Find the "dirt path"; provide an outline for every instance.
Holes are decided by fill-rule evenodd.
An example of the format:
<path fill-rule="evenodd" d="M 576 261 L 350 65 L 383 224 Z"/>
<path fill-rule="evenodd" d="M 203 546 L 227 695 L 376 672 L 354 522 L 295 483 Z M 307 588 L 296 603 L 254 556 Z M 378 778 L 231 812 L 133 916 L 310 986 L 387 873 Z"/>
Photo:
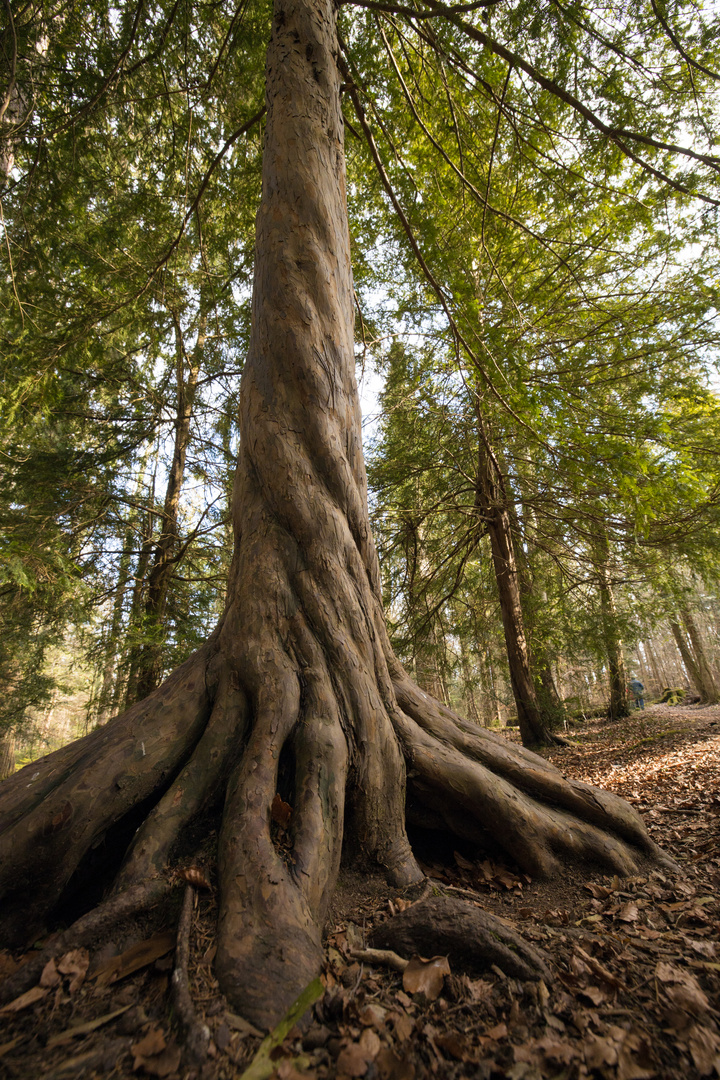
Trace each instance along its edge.
<path fill-rule="evenodd" d="M 286 1080 L 365 1077 L 369 1080 L 418 1080 L 425 1077 L 536 1080 L 683 1078 L 720 1075 L 720 708 L 652 706 L 620 723 L 593 721 L 572 732 L 573 746 L 551 751 L 550 758 L 569 775 L 609 788 L 629 799 L 643 812 L 654 837 L 680 865 L 678 876 L 654 870 L 629 879 L 571 875 L 544 885 L 526 880 L 507 864 L 468 857 L 469 853 L 426 849 L 424 862 L 435 890 L 470 899 L 507 920 L 551 958 L 552 979 L 520 983 L 497 968 L 468 974 L 452 972 L 433 1001 L 403 989 L 403 975 L 353 959 L 352 948 L 365 944 L 370 930 L 408 902 L 390 893 L 383 882 L 345 873 L 329 926 L 324 996 L 275 1050 L 272 1063 L 248 1075 Z M 162 1076 L 187 1080 L 237 1080 L 256 1056 L 261 1038 L 225 1007 L 212 972 L 215 895 L 199 891 L 191 940 L 191 989 L 199 1014 L 212 1033 L 211 1055 L 203 1066 L 188 1066 L 181 1054 L 182 1037 L 168 1000 L 173 957 L 158 935 L 177 925 L 179 899 L 146 920 L 121 927 L 87 956 L 68 957 L 23 1007 L 0 1014 L 0 1077 L 33 1078 Z M 132 949 L 148 962 L 114 983 L 107 982 L 108 962 Z M 10 971 L 19 959 L 0 952 L 0 973 Z"/>

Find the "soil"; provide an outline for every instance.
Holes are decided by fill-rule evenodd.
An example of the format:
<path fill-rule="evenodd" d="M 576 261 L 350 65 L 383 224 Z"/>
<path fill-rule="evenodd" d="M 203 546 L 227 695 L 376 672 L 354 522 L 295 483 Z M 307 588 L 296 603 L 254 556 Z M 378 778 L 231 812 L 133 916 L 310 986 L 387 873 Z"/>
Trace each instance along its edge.
<path fill-rule="evenodd" d="M 211 1033 L 207 1060 L 193 1062 L 172 994 L 174 938 L 189 866 L 168 900 L 143 918 L 129 921 L 93 948 L 68 953 L 45 971 L 40 985 L 0 1011 L 0 1078 L 157 1077 L 187 1080 L 233 1080 L 237 1078 L 411 1080 L 430 1077 L 537 1080 L 598 1076 L 610 1080 L 720 1076 L 720 707 L 653 705 L 619 722 L 596 720 L 570 730 L 572 745 L 545 752 L 567 775 L 616 791 L 642 811 L 652 835 L 678 864 L 677 874 L 644 866 L 631 878 L 601 876 L 590 866 L 549 882 L 533 882 L 510 865 L 422 836 L 414 837 L 428 882 L 400 896 L 381 879 L 343 869 L 328 921 L 326 959 L 319 996 L 269 1053 L 262 1035 L 227 1008 L 213 973 L 216 909 L 212 836 L 199 863 L 190 942 L 189 984 L 198 1019 Z M 551 979 L 520 982 L 496 967 L 483 972 L 448 971 L 445 959 L 399 972 L 352 956 L 367 945 L 373 928 L 430 893 L 462 898 L 504 919 L 549 958 Z M 0 978 L 10 973 L 29 956 L 0 952 Z M 407 973 L 420 969 L 420 991 Z M 421 955 L 431 960 L 435 952 L 430 940 Z"/>

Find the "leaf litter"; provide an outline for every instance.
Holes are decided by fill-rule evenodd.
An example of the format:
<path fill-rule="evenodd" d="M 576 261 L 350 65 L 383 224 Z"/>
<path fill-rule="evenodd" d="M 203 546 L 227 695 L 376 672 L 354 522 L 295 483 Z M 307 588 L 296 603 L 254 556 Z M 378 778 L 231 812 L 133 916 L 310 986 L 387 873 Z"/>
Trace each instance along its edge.
<path fill-rule="evenodd" d="M 222 997 L 212 969 L 217 898 L 204 872 L 192 867 L 180 877 L 198 888 L 191 937 L 190 981 L 195 1008 L 212 1033 L 209 1058 L 199 1066 L 187 1060 L 171 1006 L 170 988 L 177 909 L 167 905 L 118 927 L 114 940 L 58 956 L 47 964 L 36 986 L 1 1009 L 0 1078 L 167 1077 L 171 1080 L 240 1080 L 263 1076 L 269 1080 L 421 1080 L 425 1078 L 539 1080 L 657 1080 L 720 1076 L 720 723 L 720 708 L 653 706 L 617 724 L 599 720 L 584 725 L 571 746 L 552 749 L 547 755 L 568 775 L 616 791 L 643 812 L 652 836 L 681 864 L 678 876 L 652 868 L 629 879 L 592 874 L 583 882 L 571 874 L 550 883 L 535 883 L 515 867 L 462 848 L 443 861 L 430 851 L 421 855 L 431 891 L 470 900 L 505 920 L 553 960 L 551 979 L 522 982 L 493 967 L 479 975 L 455 969 L 428 944 L 425 957 L 404 956 L 395 968 L 367 945 L 372 928 L 418 901 L 411 891 L 398 897 L 383 882 L 344 870 L 329 920 L 325 966 L 300 1015 L 291 1015 L 268 1036 L 234 1013 Z M 0 978 L 13 973 L 27 957 L 0 952 Z M 289 819 L 289 806 L 277 804 L 273 821 L 282 830 Z"/>

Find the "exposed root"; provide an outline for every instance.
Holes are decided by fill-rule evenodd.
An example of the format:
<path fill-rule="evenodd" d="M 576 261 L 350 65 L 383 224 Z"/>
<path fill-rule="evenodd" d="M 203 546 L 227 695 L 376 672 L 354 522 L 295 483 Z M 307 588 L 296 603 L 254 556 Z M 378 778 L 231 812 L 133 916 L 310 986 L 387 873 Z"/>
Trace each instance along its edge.
<path fill-rule="evenodd" d="M 66 930 L 52 939 L 50 944 L 36 954 L 0 984 L 0 1003 L 5 1003 L 12 1000 L 36 984 L 47 962 L 69 950 L 90 944 L 95 939 L 101 936 L 119 921 L 154 906 L 173 887 L 169 879 L 155 879 L 129 889 L 122 893 L 114 896 L 80 918 Z"/>
<path fill-rule="evenodd" d="M 529 944 L 504 921 L 486 912 L 472 903 L 450 897 L 437 897 L 417 902 L 401 913 L 377 927 L 370 938 L 374 947 L 408 957 L 421 953 L 427 956 L 436 954 L 447 955 L 453 969 L 483 973 L 495 964 L 509 975 L 523 979 L 550 979 L 549 958 L 540 950 Z"/>
<path fill-rule="evenodd" d="M 393 718 L 411 767 L 410 786 L 416 801 L 436 815 L 450 830 L 480 843 L 483 835 L 503 847 L 527 872 L 546 877 L 557 869 L 559 855 L 602 864 L 623 875 L 635 871 L 638 857 L 648 856 L 674 866 L 650 838 L 640 816 L 620 797 L 583 783 L 566 779 L 553 765 L 528 750 L 508 743 L 494 733 L 473 727 L 419 690 L 396 664 L 396 689 L 403 712 Z"/>
<path fill-rule="evenodd" d="M 247 707 L 243 691 L 232 685 L 232 671 L 226 670 L 222 675 L 209 721 L 190 759 L 166 793 L 148 815 L 137 832 L 114 884 L 114 891 L 119 892 L 165 871 L 171 849 L 184 827 L 223 789 L 232 766 L 240 754 L 248 723 Z"/>
<path fill-rule="evenodd" d="M 217 970 L 224 992 L 257 1026 L 270 1026 L 319 971 L 323 955 L 321 935 L 326 906 L 336 881 L 342 845 L 347 749 L 331 684 L 318 649 L 305 654 L 301 718 L 299 684 L 285 673 L 270 688 L 285 700 L 276 713 L 268 705 L 266 723 L 257 725 L 229 789 L 219 849 L 221 892 Z M 288 853 L 278 851 L 272 842 L 270 808 L 277 787 L 280 752 L 287 741 L 294 748 L 295 809 L 291 831 L 292 847 Z"/>
<path fill-rule="evenodd" d="M 209 718 L 211 694 L 205 677 L 212 649 L 206 644 L 145 701 L 73 745 L 73 755 L 60 754 L 60 764 L 52 769 L 52 785 L 47 768 L 42 776 L 48 792 L 37 806 L 31 793 L 31 809 L 17 817 L 17 786 L 32 786 L 33 765 L 17 773 L 7 796 L 13 805 L 13 823 L 3 823 L 0 839 L 0 891 L 3 895 L 2 927 L 4 944 L 22 944 L 43 929 L 44 915 L 52 910 L 85 853 L 100 842 L 107 829 L 139 805 L 163 792 L 198 742 Z M 2 803 L 4 811 L 6 790 L 3 784 Z"/>
<path fill-rule="evenodd" d="M 178 928 L 175 960 L 172 981 L 174 1003 L 185 1032 L 184 1042 L 189 1059 L 195 1064 L 201 1064 L 206 1060 L 210 1041 L 210 1029 L 198 1019 L 190 993 L 188 971 L 190 935 L 195 896 L 195 889 L 190 885 L 186 885 Z"/>

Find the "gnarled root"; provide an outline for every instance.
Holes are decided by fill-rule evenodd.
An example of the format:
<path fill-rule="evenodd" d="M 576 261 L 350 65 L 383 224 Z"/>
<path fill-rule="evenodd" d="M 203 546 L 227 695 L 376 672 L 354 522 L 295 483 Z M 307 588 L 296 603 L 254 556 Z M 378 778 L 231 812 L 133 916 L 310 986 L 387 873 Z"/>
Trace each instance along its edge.
<path fill-rule="evenodd" d="M 80 918 L 66 930 L 55 936 L 47 946 L 29 959 L 15 972 L 0 983 L 0 1005 L 10 1001 L 35 985 L 48 961 L 72 949 L 88 945 L 99 938 L 118 922 L 155 905 L 169 892 L 172 886 L 168 879 L 155 879 L 133 887 L 112 897 Z"/>
<path fill-rule="evenodd" d="M 466 901 L 447 897 L 437 897 L 419 901 L 375 929 L 371 936 L 373 947 L 392 951 L 406 957 L 421 953 L 427 956 L 438 954 L 447 956 L 453 969 L 481 973 L 496 965 L 506 974 L 523 979 L 550 979 L 549 959 L 544 953 L 527 942 L 504 921 Z"/>
<path fill-rule="evenodd" d="M 195 896 L 195 890 L 191 885 L 187 885 L 185 891 L 178 929 L 175 962 L 172 981 L 174 1002 L 184 1030 L 184 1041 L 189 1060 L 198 1065 L 206 1060 L 210 1041 L 210 1029 L 198 1019 L 191 997 L 188 972 L 190 934 Z"/>
<path fill-rule="evenodd" d="M 206 726 L 211 706 L 212 692 L 207 680 L 208 666 L 215 650 L 209 641 L 146 699 L 104 727 L 39 762 L 21 770 L 3 784 L 0 796 L 0 893 L 2 897 L 2 940 L 5 945 L 22 945 L 43 929 L 44 914 L 52 910 L 85 854 L 100 844 L 108 829 L 137 808 L 161 796 L 191 754 Z"/>

